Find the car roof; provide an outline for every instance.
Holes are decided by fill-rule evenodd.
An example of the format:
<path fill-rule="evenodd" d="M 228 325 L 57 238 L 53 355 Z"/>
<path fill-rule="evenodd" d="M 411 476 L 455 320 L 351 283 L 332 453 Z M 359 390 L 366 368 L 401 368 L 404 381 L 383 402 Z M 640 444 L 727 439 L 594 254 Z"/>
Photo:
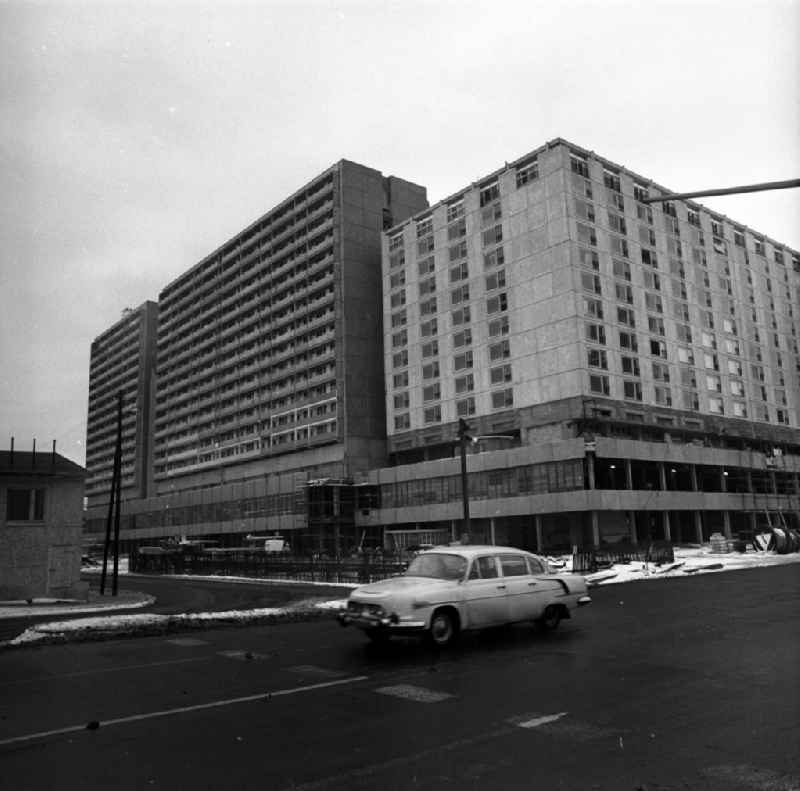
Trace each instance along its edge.
<path fill-rule="evenodd" d="M 472 558 L 478 555 L 483 555 L 489 553 L 510 553 L 532 555 L 533 553 L 518 548 L 492 545 L 457 545 L 453 546 L 438 546 L 431 550 L 427 550 L 420 554 L 434 554 L 438 553 L 457 554 L 467 558 Z"/>

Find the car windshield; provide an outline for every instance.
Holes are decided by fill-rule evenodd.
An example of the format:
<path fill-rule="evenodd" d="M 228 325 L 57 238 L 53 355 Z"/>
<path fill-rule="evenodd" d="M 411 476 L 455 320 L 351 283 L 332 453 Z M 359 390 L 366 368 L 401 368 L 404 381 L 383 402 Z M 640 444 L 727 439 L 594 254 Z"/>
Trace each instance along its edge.
<path fill-rule="evenodd" d="M 463 578 L 467 565 L 466 559 L 459 555 L 440 553 L 426 553 L 417 556 L 410 564 L 406 572 L 406 576 L 425 577 L 447 580 L 458 580 Z"/>

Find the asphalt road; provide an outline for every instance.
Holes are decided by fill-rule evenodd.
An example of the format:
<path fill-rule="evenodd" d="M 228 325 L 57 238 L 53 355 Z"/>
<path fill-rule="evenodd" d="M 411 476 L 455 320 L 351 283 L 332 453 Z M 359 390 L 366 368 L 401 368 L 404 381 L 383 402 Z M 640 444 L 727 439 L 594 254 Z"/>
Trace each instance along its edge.
<path fill-rule="evenodd" d="M 800 568 L 795 565 L 663 581 L 646 581 L 594 589 L 594 602 L 552 634 L 521 626 L 467 637 L 454 649 L 439 653 L 409 640 L 376 649 L 359 634 L 326 621 L 24 649 L 0 653 L 0 775 L 11 788 L 130 789 L 155 788 L 314 790 L 321 789 L 508 789 L 782 791 L 800 788 L 797 724 L 800 720 L 800 631 Z"/>
<path fill-rule="evenodd" d="M 156 596 L 156 602 L 148 607 L 116 611 L 129 613 L 148 612 L 166 614 L 200 612 L 217 612 L 231 610 L 282 606 L 310 597 L 346 598 L 352 588 L 337 586 L 304 585 L 297 583 L 269 582 L 249 582 L 228 583 L 207 580 L 143 575 L 121 575 L 119 579 L 119 590 L 141 591 Z M 113 609 L 102 612 L 71 612 L 66 611 L 60 615 L 28 615 L 18 618 L 0 618 L 0 642 L 13 639 L 35 623 L 74 619 L 114 613 Z M 84 574 L 81 579 L 89 581 L 93 590 L 99 589 L 100 579 L 99 574 Z M 109 578 L 107 585 L 110 599 L 111 582 Z"/>

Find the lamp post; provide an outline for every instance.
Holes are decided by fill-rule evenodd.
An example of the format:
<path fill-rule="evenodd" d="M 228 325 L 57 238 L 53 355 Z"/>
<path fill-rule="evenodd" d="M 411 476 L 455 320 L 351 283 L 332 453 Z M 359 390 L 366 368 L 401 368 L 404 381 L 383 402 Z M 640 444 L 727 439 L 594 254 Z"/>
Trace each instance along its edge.
<path fill-rule="evenodd" d="M 470 518 L 466 453 L 467 442 L 471 442 L 473 438 L 470 434 L 471 428 L 463 418 L 459 419 L 458 435 L 460 447 L 461 479 L 462 494 L 463 520 L 461 543 L 465 544 L 469 543 L 470 525 Z"/>
<path fill-rule="evenodd" d="M 118 560 L 119 526 L 120 516 L 119 506 L 120 494 L 122 427 L 123 393 L 121 389 L 117 395 L 117 415 L 116 438 L 113 468 L 109 502 L 100 589 L 100 594 L 104 596 L 107 575 L 108 557 L 111 535 L 112 516 L 114 520 L 115 530 L 114 546 L 115 544 L 114 561 L 113 586 L 112 595 L 117 595 Z"/>

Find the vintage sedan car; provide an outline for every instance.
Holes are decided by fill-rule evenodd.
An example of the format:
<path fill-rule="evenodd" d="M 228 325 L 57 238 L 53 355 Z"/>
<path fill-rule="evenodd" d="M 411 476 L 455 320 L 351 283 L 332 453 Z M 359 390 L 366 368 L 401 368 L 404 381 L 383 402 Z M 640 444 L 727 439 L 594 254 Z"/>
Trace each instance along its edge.
<path fill-rule="evenodd" d="M 585 577 L 577 575 L 552 573 L 544 559 L 522 550 L 507 547 L 471 546 L 444 546 L 425 551 L 415 557 L 404 574 L 359 587 L 352 592 L 344 609 L 339 612 L 338 619 L 343 626 L 353 625 L 363 630 L 371 640 L 382 641 L 393 635 L 424 634 L 437 646 L 447 646 L 460 632 L 519 622 L 534 622 L 547 629 L 556 629 L 561 619 L 570 618 L 573 610 L 590 602 Z"/>

